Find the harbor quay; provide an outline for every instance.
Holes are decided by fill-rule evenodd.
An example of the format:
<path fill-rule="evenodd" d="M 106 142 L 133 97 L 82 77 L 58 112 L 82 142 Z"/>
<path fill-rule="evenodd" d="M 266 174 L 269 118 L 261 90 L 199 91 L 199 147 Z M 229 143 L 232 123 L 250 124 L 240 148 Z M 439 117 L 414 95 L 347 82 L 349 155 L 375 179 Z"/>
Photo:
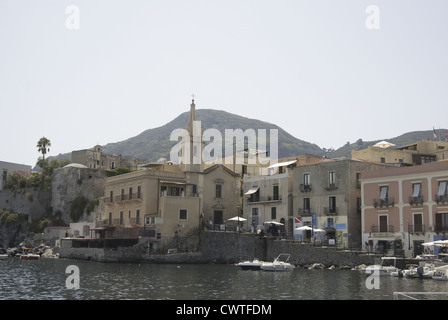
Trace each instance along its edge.
<path fill-rule="evenodd" d="M 97 261 L 101 262 L 152 263 L 198 263 L 232 264 L 245 260 L 259 259 L 265 261 L 273 261 L 281 252 L 290 254 L 290 262 L 297 266 L 308 266 L 316 263 L 326 267 L 355 267 L 359 265 L 372 265 L 380 256 L 360 251 L 343 250 L 335 247 L 316 246 L 272 237 L 263 237 L 248 233 L 209 231 L 203 230 L 183 241 L 176 249 L 168 250 L 164 253 L 149 252 L 144 237 L 133 241 L 120 242 L 117 238 L 115 242 L 107 242 L 107 239 L 62 239 L 59 258 Z"/>

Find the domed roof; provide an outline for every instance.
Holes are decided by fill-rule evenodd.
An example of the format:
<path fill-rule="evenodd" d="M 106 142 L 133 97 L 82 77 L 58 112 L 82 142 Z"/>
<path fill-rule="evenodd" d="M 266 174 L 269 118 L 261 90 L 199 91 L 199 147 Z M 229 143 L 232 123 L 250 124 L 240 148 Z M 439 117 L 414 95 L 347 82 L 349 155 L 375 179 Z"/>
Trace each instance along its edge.
<path fill-rule="evenodd" d="M 72 167 L 77 168 L 87 168 L 87 167 L 81 164 L 77 163 L 71 163 L 65 166 L 64 167 L 64 168 L 68 168 Z"/>

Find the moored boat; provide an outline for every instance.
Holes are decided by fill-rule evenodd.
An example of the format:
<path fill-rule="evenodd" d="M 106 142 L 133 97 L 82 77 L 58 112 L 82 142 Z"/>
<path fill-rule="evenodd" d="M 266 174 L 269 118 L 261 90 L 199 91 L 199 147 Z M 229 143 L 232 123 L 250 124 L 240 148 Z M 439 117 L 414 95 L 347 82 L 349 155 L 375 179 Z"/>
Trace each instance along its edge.
<path fill-rule="evenodd" d="M 8 254 L 0 254 L 0 260 L 4 260 L 8 258 Z"/>
<path fill-rule="evenodd" d="M 261 269 L 265 271 L 289 271 L 294 269 L 294 266 L 288 262 L 290 255 L 288 254 L 281 254 L 272 262 L 265 262 L 261 265 Z"/>
<path fill-rule="evenodd" d="M 23 260 L 37 260 L 41 257 L 37 254 L 23 254 L 19 257 Z"/>
<path fill-rule="evenodd" d="M 359 270 L 364 274 L 369 275 L 375 272 L 379 275 L 399 276 L 399 268 L 396 267 L 396 258 L 394 257 L 383 257 L 381 258 L 381 262 L 380 264 L 368 266 Z"/>
<path fill-rule="evenodd" d="M 251 261 L 243 261 L 237 264 L 237 266 L 241 267 L 242 270 L 261 270 L 261 265 L 262 267 L 263 262 L 258 260 L 259 259 L 255 259 Z"/>

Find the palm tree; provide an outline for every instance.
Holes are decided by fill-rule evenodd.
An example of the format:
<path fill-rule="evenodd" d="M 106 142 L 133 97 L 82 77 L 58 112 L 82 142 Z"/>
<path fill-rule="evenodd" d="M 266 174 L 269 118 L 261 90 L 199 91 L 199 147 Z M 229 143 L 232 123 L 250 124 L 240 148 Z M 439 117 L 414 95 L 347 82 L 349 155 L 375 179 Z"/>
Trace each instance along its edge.
<path fill-rule="evenodd" d="M 43 137 L 38 141 L 37 145 L 38 151 L 43 154 L 42 169 L 42 189 L 44 186 L 44 175 L 45 157 L 46 153 L 50 151 L 49 146 L 50 148 L 51 144 L 50 140 L 44 137 Z"/>
<path fill-rule="evenodd" d="M 43 162 L 45 162 L 45 154 L 50 151 L 49 146 L 50 148 L 51 144 L 50 140 L 44 137 L 43 137 L 38 141 L 37 146 L 39 152 L 42 153 L 43 157 Z"/>

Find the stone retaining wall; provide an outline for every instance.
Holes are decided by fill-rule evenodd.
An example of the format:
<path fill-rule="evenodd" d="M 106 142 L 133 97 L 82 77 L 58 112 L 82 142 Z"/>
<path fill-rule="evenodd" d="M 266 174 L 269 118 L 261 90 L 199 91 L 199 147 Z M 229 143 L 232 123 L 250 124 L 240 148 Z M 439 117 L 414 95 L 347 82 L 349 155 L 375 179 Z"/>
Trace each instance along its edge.
<path fill-rule="evenodd" d="M 358 252 L 347 252 L 338 250 L 334 248 L 315 247 L 311 245 L 296 243 L 289 241 L 271 239 L 250 234 L 242 234 L 234 232 L 200 232 L 198 240 L 194 242 L 200 247 L 189 248 L 190 251 L 173 254 L 147 254 L 140 251 L 137 246 L 131 247 L 120 247 L 116 249 L 81 248 L 70 248 L 63 246 L 60 251 L 60 258 L 91 260 L 102 262 L 137 262 L 160 263 L 214 263 L 227 264 L 236 263 L 242 260 L 257 258 L 264 261 L 272 261 L 281 253 L 290 253 L 290 263 L 302 266 L 320 263 L 325 266 L 352 267 L 363 264 L 368 265 L 374 264 L 375 256 L 362 254 Z"/>

